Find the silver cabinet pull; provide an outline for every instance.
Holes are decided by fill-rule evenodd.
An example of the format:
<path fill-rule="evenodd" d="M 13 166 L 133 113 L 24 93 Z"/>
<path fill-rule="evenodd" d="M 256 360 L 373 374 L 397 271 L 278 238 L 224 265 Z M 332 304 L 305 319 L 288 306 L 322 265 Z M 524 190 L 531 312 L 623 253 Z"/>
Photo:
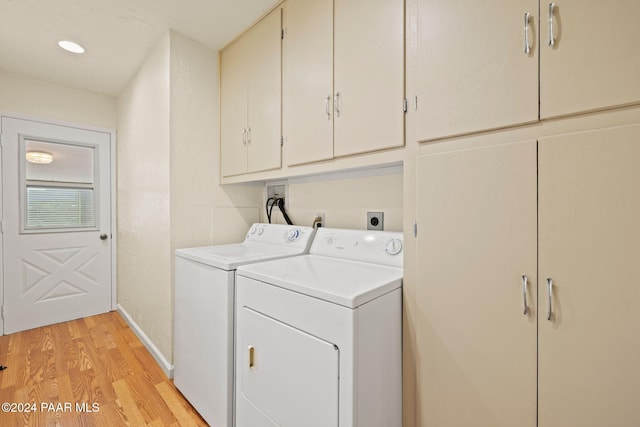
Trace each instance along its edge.
<path fill-rule="evenodd" d="M 249 126 L 247 129 L 247 143 L 250 144 L 251 144 L 252 140 L 251 129 Z"/>
<path fill-rule="evenodd" d="M 526 317 L 529 313 L 529 309 L 527 301 L 527 283 L 528 279 L 526 275 L 522 275 L 522 281 L 523 301 L 523 306 L 524 304 L 523 313 Z"/>
<path fill-rule="evenodd" d="M 339 102 L 340 96 L 340 92 L 335 92 L 334 103 L 334 107 L 335 115 L 336 117 L 340 117 L 340 110 L 339 106 L 340 100 Z"/>
<path fill-rule="evenodd" d="M 327 118 L 329 121 L 331 118 L 331 116 L 329 102 L 330 104 L 331 95 L 327 95 L 325 99 L 325 106 Z"/>
<path fill-rule="evenodd" d="M 555 3 L 549 3 L 548 12 L 549 18 L 548 16 L 549 26 L 549 40 L 548 45 L 553 48 L 555 45 L 554 31 L 553 27 L 554 21 L 554 12 L 556 5 Z"/>
<path fill-rule="evenodd" d="M 529 55 L 531 48 L 529 40 L 529 27 L 530 15 L 527 11 L 524 15 L 524 41 L 525 45 L 524 52 L 527 55 Z"/>
<path fill-rule="evenodd" d="M 553 286 L 553 282 L 552 278 L 547 278 L 546 281 L 547 281 L 548 293 L 548 307 L 547 320 L 551 321 L 552 319 L 552 298 Z"/>
<path fill-rule="evenodd" d="M 242 130 L 242 139 L 243 145 L 246 145 L 247 143 L 247 130 L 246 128 Z"/>

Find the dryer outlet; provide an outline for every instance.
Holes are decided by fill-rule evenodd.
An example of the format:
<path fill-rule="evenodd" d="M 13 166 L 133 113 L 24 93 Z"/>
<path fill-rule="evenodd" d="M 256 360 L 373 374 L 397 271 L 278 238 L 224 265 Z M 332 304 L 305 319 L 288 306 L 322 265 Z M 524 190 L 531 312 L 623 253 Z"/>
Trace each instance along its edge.
<path fill-rule="evenodd" d="M 367 230 L 384 230 L 384 212 L 367 212 Z"/>

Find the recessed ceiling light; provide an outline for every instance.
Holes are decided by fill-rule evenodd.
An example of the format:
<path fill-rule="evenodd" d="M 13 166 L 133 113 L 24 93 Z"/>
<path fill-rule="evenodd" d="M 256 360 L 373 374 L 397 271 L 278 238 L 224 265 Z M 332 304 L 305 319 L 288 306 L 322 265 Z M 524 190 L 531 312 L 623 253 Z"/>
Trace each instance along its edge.
<path fill-rule="evenodd" d="M 64 40 L 58 42 L 58 44 L 61 48 L 73 53 L 77 53 L 80 54 L 85 52 L 84 48 L 75 42 Z"/>

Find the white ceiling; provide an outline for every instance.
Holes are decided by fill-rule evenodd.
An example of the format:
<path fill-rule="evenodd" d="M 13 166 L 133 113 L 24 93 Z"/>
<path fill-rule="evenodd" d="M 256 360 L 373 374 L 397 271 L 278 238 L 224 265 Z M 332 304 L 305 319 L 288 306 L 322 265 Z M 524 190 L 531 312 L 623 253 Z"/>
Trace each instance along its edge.
<path fill-rule="evenodd" d="M 168 29 L 172 29 L 214 50 L 218 50 L 275 4 L 277 0 L 0 0 L 0 69 L 27 75 L 70 86 L 100 93 L 115 97 L 125 88 L 153 46 Z M 59 48 L 56 42 L 62 39 L 74 40 L 84 46 L 87 51 L 84 55 L 71 54 Z"/>

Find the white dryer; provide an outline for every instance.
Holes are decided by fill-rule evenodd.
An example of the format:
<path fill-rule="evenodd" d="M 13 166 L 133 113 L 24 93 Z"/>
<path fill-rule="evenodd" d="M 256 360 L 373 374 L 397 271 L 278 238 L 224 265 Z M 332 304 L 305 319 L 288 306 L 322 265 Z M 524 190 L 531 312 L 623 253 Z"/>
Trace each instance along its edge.
<path fill-rule="evenodd" d="M 176 250 L 175 269 L 174 336 L 174 384 L 208 423 L 215 427 L 233 427 L 234 317 L 235 269 L 241 265 L 303 254 L 308 252 L 314 230 L 310 227 L 270 224 L 253 224 L 242 243 Z"/>
<path fill-rule="evenodd" d="M 402 295 L 403 257 L 401 233 L 319 228 L 308 255 L 238 267 L 237 271 L 236 324 L 236 427 L 400 427 L 402 423 Z"/>

